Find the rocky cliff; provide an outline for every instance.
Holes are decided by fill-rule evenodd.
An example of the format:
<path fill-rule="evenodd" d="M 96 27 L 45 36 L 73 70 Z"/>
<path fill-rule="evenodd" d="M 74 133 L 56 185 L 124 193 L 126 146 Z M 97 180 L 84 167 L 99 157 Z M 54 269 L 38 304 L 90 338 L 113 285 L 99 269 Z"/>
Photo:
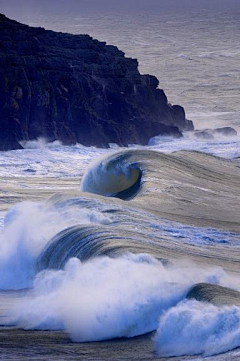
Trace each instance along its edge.
<path fill-rule="evenodd" d="M 178 105 L 170 105 L 164 92 L 158 88 L 159 83 L 156 77 L 149 75 L 141 75 L 138 70 L 138 63 L 136 59 L 127 58 L 118 48 L 93 39 L 87 35 L 74 35 L 63 33 L 58 33 L 40 28 L 35 28 L 24 25 L 0 15 L 0 150 L 16 149 L 20 147 L 19 141 L 35 139 L 39 137 L 44 137 L 50 141 L 58 139 L 65 144 L 81 143 L 85 145 L 107 146 L 109 142 L 124 145 L 131 143 L 146 144 L 150 137 L 160 134 L 169 134 L 181 136 L 181 131 L 194 129 L 191 121 L 186 120 L 184 109 Z"/>

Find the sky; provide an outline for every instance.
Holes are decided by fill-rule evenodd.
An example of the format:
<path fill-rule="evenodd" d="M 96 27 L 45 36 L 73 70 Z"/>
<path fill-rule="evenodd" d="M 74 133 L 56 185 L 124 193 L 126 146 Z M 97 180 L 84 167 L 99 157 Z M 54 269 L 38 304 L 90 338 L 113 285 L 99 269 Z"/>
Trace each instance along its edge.
<path fill-rule="evenodd" d="M 17 19 L 19 15 L 21 18 L 23 15 L 40 14 L 58 15 L 64 13 L 78 12 L 87 13 L 101 13 L 125 11 L 131 12 L 154 11 L 181 11 L 196 10 L 204 8 L 212 11 L 217 10 L 223 10 L 240 11 L 240 0 L 0 0 L 0 12 Z"/>

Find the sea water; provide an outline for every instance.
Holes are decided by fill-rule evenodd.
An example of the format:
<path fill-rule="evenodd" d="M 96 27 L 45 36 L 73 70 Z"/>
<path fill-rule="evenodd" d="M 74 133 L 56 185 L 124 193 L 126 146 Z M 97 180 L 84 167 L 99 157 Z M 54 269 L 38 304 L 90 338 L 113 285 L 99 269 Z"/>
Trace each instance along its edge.
<path fill-rule="evenodd" d="M 239 281 L 231 278 L 219 267 L 203 270 L 193 265 L 172 267 L 148 255 L 136 255 L 130 254 L 114 259 L 107 257 L 97 257 L 85 263 L 72 257 L 62 270 L 46 270 L 36 275 L 34 269 L 37 258 L 49 240 L 58 232 L 77 223 L 102 225 L 117 221 L 111 214 L 102 213 L 100 209 L 79 208 L 63 213 L 46 207 L 41 200 L 22 204 L 0 214 L 1 240 L 1 269 L 5 276 L 1 278 L 2 289 L 20 289 L 31 287 L 31 293 L 20 297 L 17 303 L 4 320 L 3 325 L 12 325 L 29 330 L 65 330 L 71 340 L 77 342 L 106 340 L 118 337 L 130 337 L 123 348 L 121 343 L 108 342 L 98 346 L 91 344 L 76 349 L 75 344 L 68 352 L 75 351 L 75 358 L 83 352 L 86 359 L 97 359 L 99 351 L 107 359 L 152 359 L 162 356 L 166 357 L 197 354 L 212 355 L 228 351 L 240 345 L 240 319 L 239 308 L 233 306 L 220 309 L 213 305 L 204 306 L 196 301 L 185 300 L 184 296 L 191 285 L 197 282 L 215 283 L 240 289 Z M 35 26 L 73 33 L 88 33 L 95 38 L 116 45 L 129 56 L 139 59 L 139 71 L 156 75 L 170 102 L 183 105 L 186 110 L 186 116 L 194 121 L 196 128 L 230 126 L 240 130 L 239 79 L 240 46 L 238 41 L 239 25 L 239 14 L 234 11 L 208 11 L 202 8 L 199 12 L 185 13 L 139 12 L 128 14 L 80 14 L 30 16 L 22 12 L 16 20 Z M 79 145 L 64 147 L 58 142 L 48 144 L 42 139 L 25 143 L 25 149 L 0 153 L 0 175 L 2 183 L 8 177 L 35 179 L 42 177 L 48 179 L 75 179 L 80 180 L 93 159 L 119 151 L 118 146 L 112 144 L 108 150 Z M 185 133 L 183 138 L 157 137 L 151 139 L 147 148 L 129 144 L 130 149 L 149 149 L 170 154 L 178 150 L 195 150 L 208 153 L 238 162 L 240 155 L 240 140 L 238 136 L 233 138 L 219 137 L 212 140 L 197 140 Z M 239 249 L 239 238 L 237 234 L 225 233 L 215 229 L 204 229 L 161 220 L 161 224 L 151 219 L 153 233 L 157 230 L 163 237 L 175 237 L 175 241 L 198 247 L 218 247 L 221 240 L 225 240 L 226 247 Z M 49 360 L 57 355 L 54 347 L 60 334 L 44 334 L 39 331 L 39 342 L 50 337 L 53 352 L 45 351 Z M 157 329 L 153 339 L 131 339 L 131 337 L 147 333 Z M 216 360 L 228 360 L 230 356 L 215 356 Z M 64 338 L 58 347 L 63 353 Z M 34 350 L 28 359 L 36 359 Z M 238 350 L 230 354 L 237 359 Z M 41 187 L 37 180 L 32 187 Z M 34 342 L 38 345 L 38 335 Z"/>

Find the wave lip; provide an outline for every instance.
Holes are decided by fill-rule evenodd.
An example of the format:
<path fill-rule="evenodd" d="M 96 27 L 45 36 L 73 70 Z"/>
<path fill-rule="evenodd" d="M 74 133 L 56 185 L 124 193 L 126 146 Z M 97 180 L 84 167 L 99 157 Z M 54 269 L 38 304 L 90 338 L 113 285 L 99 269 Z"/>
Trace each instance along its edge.
<path fill-rule="evenodd" d="M 119 198 L 123 200 L 129 200 L 135 197 L 135 196 L 141 188 L 142 172 L 138 164 L 132 162 L 128 162 L 129 152 L 124 152 L 117 155 L 114 155 L 106 159 L 101 160 L 92 167 L 89 170 L 85 175 L 82 181 L 81 188 L 82 192 L 87 192 L 109 197 L 114 197 Z"/>
<path fill-rule="evenodd" d="M 136 236 L 128 230 L 114 229 L 111 227 L 104 226 L 104 227 L 94 225 L 88 226 L 78 226 L 70 227 L 58 233 L 43 250 L 37 261 L 37 270 L 40 271 L 47 269 L 54 269 L 58 270 L 63 269 L 68 261 L 73 257 L 85 261 L 102 256 L 107 256 L 115 258 L 129 253 L 136 254 L 144 253 L 152 255 L 164 263 L 165 261 L 161 248 L 156 246 L 153 242 L 149 242 L 147 235 L 139 234 Z"/>
<path fill-rule="evenodd" d="M 227 287 L 223 287 L 219 285 L 213 284 L 201 283 L 193 286 L 188 293 L 186 297 L 186 298 L 190 299 L 194 299 L 198 301 L 211 303 L 212 304 L 218 306 L 229 306 L 234 305 L 240 307 L 240 292 Z"/>

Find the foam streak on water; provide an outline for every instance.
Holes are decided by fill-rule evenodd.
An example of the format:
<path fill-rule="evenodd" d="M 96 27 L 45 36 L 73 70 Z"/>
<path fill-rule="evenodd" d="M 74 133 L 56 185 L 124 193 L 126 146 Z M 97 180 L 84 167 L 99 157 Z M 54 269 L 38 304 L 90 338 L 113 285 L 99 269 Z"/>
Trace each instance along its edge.
<path fill-rule="evenodd" d="M 239 270 L 240 249 L 239 190 L 240 139 L 219 137 L 211 140 L 193 139 L 192 134 L 184 134 L 184 138 L 156 137 L 150 140 L 148 147 L 130 146 L 125 150 L 113 145 L 107 150 L 79 145 L 64 147 L 58 142 L 48 144 L 42 139 L 25 143 L 23 150 L 0 152 L 1 207 L 0 220 L 0 318 L 2 325 L 31 330 L 58 330 L 64 330 L 74 342 L 109 340 L 118 337 L 131 337 L 155 331 L 152 342 L 155 353 L 151 349 L 146 357 L 138 343 L 129 359 L 144 360 L 167 356 L 200 355 L 199 360 L 206 356 L 219 354 L 240 347 Z M 197 11 L 174 11 L 170 13 L 159 11 L 137 11 L 132 14 L 96 14 L 72 13 L 69 5 L 69 16 L 44 14 L 28 16 L 28 11 L 17 11 L 14 6 L 7 15 L 34 26 L 73 33 L 88 33 L 94 37 L 118 46 L 128 56 L 138 58 L 140 71 L 157 76 L 171 103 L 184 105 L 188 119 L 192 119 L 198 129 L 231 126 L 240 129 L 239 74 L 239 14 L 236 10 L 210 11 L 202 8 Z M 213 358 L 228 361 L 231 356 L 239 358 L 239 350 Z M 99 359 L 100 344 L 93 358 L 88 353 L 92 348 L 89 344 L 83 359 Z M 63 344 L 57 342 L 57 360 L 68 343 L 65 337 Z M 195 299 L 187 298 L 196 283 L 199 293 L 195 290 Z M 115 342 L 107 343 L 107 360 Z M 212 157 L 191 151 L 198 151 L 214 155 L 223 159 Z M 67 356 L 69 360 L 74 347 L 72 343 Z M 65 193 L 45 199 L 57 191 Z M 123 350 L 114 359 L 123 359 Z M 115 151 L 129 151 L 119 154 L 115 160 Z M 53 344 L 48 345 L 49 331 L 46 344 L 51 351 Z M 85 171 L 86 173 L 80 189 L 80 182 Z M 20 333 L 22 346 L 25 335 Z M 51 339 L 57 340 L 55 332 Z M 74 354 L 74 361 L 80 357 Z M 16 205 L 19 200 L 25 201 Z"/>
<path fill-rule="evenodd" d="M 202 270 L 190 267 L 184 268 L 163 266 L 161 262 L 147 255 L 142 254 L 136 255 L 129 254 L 116 259 L 105 257 L 99 257 L 82 264 L 78 259 L 74 258 L 68 261 L 63 271 L 43 271 L 35 278 L 33 290 L 29 296 L 22 300 L 15 309 L 11 310 L 8 323 L 23 327 L 27 329 L 64 329 L 68 331 L 72 340 L 77 342 L 92 341 L 98 341 L 120 337 L 130 337 L 147 333 L 156 329 L 160 315 L 166 310 L 178 303 L 185 295 L 191 285 L 198 281 L 214 281 L 219 282 L 221 278 L 228 277 L 218 269 Z"/>
<path fill-rule="evenodd" d="M 120 148 L 112 144 L 109 150 L 92 147 L 85 147 L 81 145 L 63 147 L 58 143 L 54 143 L 46 144 L 41 138 L 39 141 L 29 142 L 25 145 L 26 149 L 19 151 L 0 152 L 0 172 L 1 176 L 12 177 L 20 176 L 25 177 L 36 176 L 70 178 L 81 177 L 91 161 L 95 158 L 101 155 L 115 152 Z M 149 143 L 149 148 L 158 151 L 170 153 L 179 150 L 196 150 L 216 155 L 222 157 L 230 159 L 240 157 L 240 141 L 239 137 L 224 137 L 211 140 L 201 140 L 193 139 L 190 134 L 185 134 L 183 138 L 179 139 L 174 139 L 170 137 L 156 137 L 151 139 Z M 133 146 L 134 148 L 141 149 L 146 149 L 146 147 Z"/>
<path fill-rule="evenodd" d="M 28 177 L 37 178 L 46 168 L 51 176 L 59 174 L 57 158 L 63 153 L 64 170 L 62 174 L 63 181 L 71 176 L 76 177 L 88 166 L 80 187 L 73 192 L 55 195 L 45 201 L 34 202 L 26 201 L 11 208 L 5 216 L 0 245 L 0 288 L 9 291 L 10 302 L 0 307 L 2 324 L 30 330 L 64 330 L 74 342 L 98 341 L 124 337 L 129 338 L 157 330 L 154 342 L 156 352 L 162 356 L 176 356 L 198 354 L 208 355 L 220 353 L 240 346 L 239 321 L 240 284 L 237 275 L 240 250 L 238 206 L 240 202 L 238 189 L 240 176 L 238 160 L 229 160 L 191 151 L 171 152 L 192 143 L 192 139 L 184 138 L 180 141 L 169 138 L 158 138 L 151 141 L 155 144 L 148 147 L 134 147 L 122 150 L 114 148 L 106 151 L 78 146 L 65 148 L 58 144 L 44 145 L 40 141 L 34 144 L 34 148 L 7 153 L 12 163 L 12 170 L 20 155 L 22 164 L 40 153 L 43 161 L 39 164 L 38 173 Z M 186 299 L 191 287 L 199 283 L 205 283 L 217 300 L 223 299 L 228 303 L 213 305 Z M 236 140 L 222 140 L 211 142 L 196 142 L 200 149 L 204 143 L 210 152 L 218 153 L 225 141 L 225 158 L 236 156 Z M 26 290 L 21 297 L 17 299 L 11 290 Z M 88 163 L 93 155 L 101 155 L 89 167 Z M 232 299 L 226 286 L 236 290 Z M 221 346 L 212 347 L 216 339 L 221 339 Z M 212 284 L 224 286 L 215 291 Z M 40 144 L 41 152 L 36 147 Z M 221 291 L 226 295 L 221 298 Z"/>

